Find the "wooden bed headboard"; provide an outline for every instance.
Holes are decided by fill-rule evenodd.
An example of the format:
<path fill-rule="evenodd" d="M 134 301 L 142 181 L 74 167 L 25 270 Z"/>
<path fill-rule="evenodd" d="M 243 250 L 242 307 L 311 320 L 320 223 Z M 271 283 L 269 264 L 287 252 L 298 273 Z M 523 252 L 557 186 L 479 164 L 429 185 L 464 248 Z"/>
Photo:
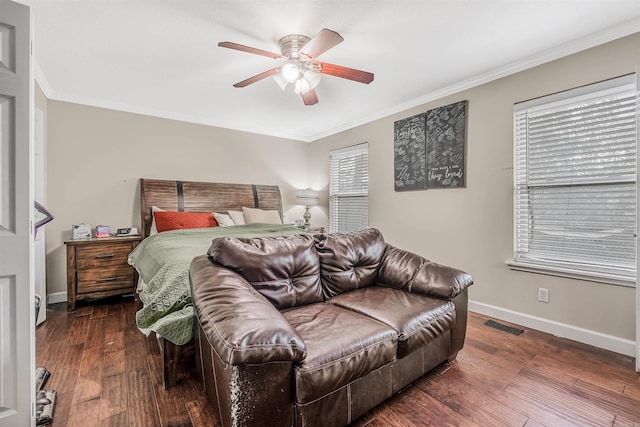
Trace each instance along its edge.
<path fill-rule="evenodd" d="M 279 187 L 275 185 L 259 185 L 197 182 L 145 179 L 140 178 L 141 230 L 142 237 L 148 237 L 152 221 L 151 207 L 155 206 L 161 209 L 173 211 L 200 212 L 216 212 L 225 213 L 229 210 L 237 210 L 241 211 L 243 207 L 257 208 L 269 210 L 277 210 L 282 218 L 282 202 Z"/>

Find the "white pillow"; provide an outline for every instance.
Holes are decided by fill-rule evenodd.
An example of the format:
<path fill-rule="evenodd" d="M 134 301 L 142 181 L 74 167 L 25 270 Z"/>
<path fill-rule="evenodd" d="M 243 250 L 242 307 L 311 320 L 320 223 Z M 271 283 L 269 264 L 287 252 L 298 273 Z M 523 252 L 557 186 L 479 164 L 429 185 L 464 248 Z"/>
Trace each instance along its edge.
<path fill-rule="evenodd" d="M 223 227 L 236 225 L 235 224 L 235 223 L 231 217 L 230 215 L 218 213 L 214 212 L 213 214 L 219 226 Z"/>
<path fill-rule="evenodd" d="M 279 214 L 277 210 L 265 210 L 259 209 L 242 207 L 244 220 L 247 224 L 256 223 L 279 224 L 283 224 Z"/>
<path fill-rule="evenodd" d="M 228 211 L 229 214 L 235 225 L 241 225 L 245 224 L 244 215 L 243 217 L 243 212 L 239 211 Z"/>
<path fill-rule="evenodd" d="M 152 206 L 151 211 L 152 209 L 152 223 L 150 229 L 149 236 L 156 234 L 158 234 L 155 217 L 154 213 L 159 211 L 163 212 L 166 210 L 156 207 L 157 206 Z"/>

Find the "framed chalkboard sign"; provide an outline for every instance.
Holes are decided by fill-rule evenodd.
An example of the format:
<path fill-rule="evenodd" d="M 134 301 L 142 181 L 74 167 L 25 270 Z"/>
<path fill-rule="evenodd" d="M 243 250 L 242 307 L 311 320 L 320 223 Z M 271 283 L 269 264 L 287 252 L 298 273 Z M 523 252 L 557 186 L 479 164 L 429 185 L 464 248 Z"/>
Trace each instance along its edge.
<path fill-rule="evenodd" d="M 430 188 L 453 188 L 466 186 L 465 172 L 466 120 L 467 100 L 430 110 L 425 113 L 394 122 L 394 185 L 395 191 L 422 190 Z"/>
<path fill-rule="evenodd" d="M 426 156 L 427 178 L 427 188 L 442 188 L 465 187 L 465 164 L 466 120 L 467 100 L 459 102 L 428 111 L 426 123 Z"/>
<path fill-rule="evenodd" d="M 425 166 L 426 152 L 425 137 L 426 139 L 426 114 L 424 113 L 418 115 L 394 122 L 394 183 L 395 191 L 421 190 L 426 188 L 426 170 Z"/>

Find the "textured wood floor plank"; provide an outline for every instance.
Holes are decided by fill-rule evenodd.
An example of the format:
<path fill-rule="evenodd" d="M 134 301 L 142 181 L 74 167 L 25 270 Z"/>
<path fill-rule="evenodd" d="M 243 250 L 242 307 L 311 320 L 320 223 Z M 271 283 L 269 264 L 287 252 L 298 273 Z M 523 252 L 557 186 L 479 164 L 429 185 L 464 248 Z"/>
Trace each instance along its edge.
<path fill-rule="evenodd" d="M 114 375 L 123 374 L 126 372 L 126 362 L 125 357 L 126 353 L 125 349 L 119 349 L 112 351 L 107 347 L 105 349 L 102 375 L 106 377 Z"/>
<path fill-rule="evenodd" d="M 474 423 L 498 426 L 523 426 L 527 420 L 526 416 L 493 399 L 483 391 L 475 389 L 463 381 L 465 373 L 455 364 L 453 368 L 443 373 L 438 372 L 433 375 L 426 376 L 416 381 L 414 385 L 430 396 L 452 409 Z"/>
<path fill-rule="evenodd" d="M 87 335 L 89 332 L 89 328 L 91 321 L 90 315 L 84 316 L 76 317 L 71 325 L 71 329 L 67 338 L 67 343 L 72 344 L 84 344 L 87 340 Z"/>
<path fill-rule="evenodd" d="M 74 398 L 74 403 L 76 403 L 99 398 L 102 390 L 102 368 L 104 351 L 103 348 L 95 348 L 84 351 L 80 365 Z"/>
<path fill-rule="evenodd" d="M 67 425 L 68 426 L 96 427 L 100 425 L 99 415 L 100 401 L 99 397 L 94 399 L 85 401 L 72 405 L 70 409 Z"/>
<path fill-rule="evenodd" d="M 54 375 L 53 373 L 45 386 L 45 389 L 52 389 L 56 390 L 58 394 L 73 393 L 75 390 L 77 382 L 79 370 L 79 366 L 77 365 L 56 370 Z"/>
<path fill-rule="evenodd" d="M 636 423 L 640 423 L 640 407 L 637 399 L 632 396 L 618 393 L 578 379 L 576 385 L 577 393 L 583 398 L 593 403 L 594 405 L 616 414 L 622 415 Z"/>
<path fill-rule="evenodd" d="M 129 418 L 127 412 L 122 412 L 112 416 L 106 419 L 100 419 L 100 427 L 123 427 L 131 425 L 135 425 L 129 423 Z"/>
<path fill-rule="evenodd" d="M 100 397 L 100 419 L 105 420 L 114 416 L 128 411 L 128 402 L 127 395 L 128 393 L 127 380 L 124 373 L 123 374 L 108 376 L 102 378 L 102 391 Z"/>
<path fill-rule="evenodd" d="M 190 371 L 187 377 L 177 385 L 180 391 L 186 406 L 192 425 L 197 426 L 202 426 L 221 427 L 221 423 L 217 415 L 205 394 L 202 385 L 198 379 L 195 371 Z"/>
<path fill-rule="evenodd" d="M 148 374 L 149 365 L 147 359 L 147 349 L 143 338 L 138 338 L 140 339 L 128 342 L 125 348 L 125 369 L 127 373 L 141 371 L 147 371 L 147 376 Z"/>
<path fill-rule="evenodd" d="M 53 420 L 49 427 L 59 427 L 72 426 L 69 423 L 69 414 L 71 409 L 73 398 L 73 392 L 63 393 L 57 393 L 56 400 L 56 404 L 54 410 L 54 415 Z M 58 390 L 52 387 L 51 386 L 51 389 Z"/>
<path fill-rule="evenodd" d="M 538 354 L 529 366 L 538 370 L 546 373 L 558 379 L 565 378 L 566 384 L 572 384 L 582 380 L 616 392 L 621 393 L 625 387 L 625 383 L 607 376 L 603 376 L 601 372 L 594 372 L 584 368 L 578 363 L 560 363 L 557 358 L 544 355 Z"/>
<path fill-rule="evenodd" d="M 602 408 L 596 407 L 590 402 L 577 394 L 575 389 L 551 378 L 544 375 L 544 373 L 538 372 L 525 368 L 518 375 L 508 386 L 506 390 L 517 389 L 526 394 L 532 399 L 557 413 L 565 414 L 570 419 L 575 420 L 583 425 L 612 425 L 616 415 Z"/>
<path fill-rule="evenodd" d="M 161 384 L 155 383 L 153 388 L 156 398 L 159 414 L 160 422 L 162 427 L 175 427 L 190 426 L 192 425 L 183 399 L 179 388 L 175 387 L 165 390 Z"/>
<path fill-rule="evenodd" d="M 155 427 L 159 425 L 158 411 L 150 375 L 147 370 L 134 371 L 127 372 L 129 418 L 132 426 L 149 427 Z"/>
<path fill-rule="evenodd" d="M 63 349 L 59 354 L 60 361 L 58 365 L 59 368 L 63 368 L 67 367 L 78 366 L 83 358 L 84 344 L 77 344 L 73 345 L 63 345 Z M 50 348 L 49 351 L 56 351 Z"/>
<path fill-rule="evenodd" d="M 104 339 L 107 319 L 103 318 L 96 318 L 98 319 L 89 318 L 89 332 L 85 344 L 85 349 L 100 347 L 104 347 Z"/>
<path fill-rule="evenodd" d="M 104 318 L 107 316 L 108 312 L 108 306 L 105 304 L 95 304 L 97 305 L 93 305 L 93 311 L 91 315 L 91 319 L 95 319 Z"/>

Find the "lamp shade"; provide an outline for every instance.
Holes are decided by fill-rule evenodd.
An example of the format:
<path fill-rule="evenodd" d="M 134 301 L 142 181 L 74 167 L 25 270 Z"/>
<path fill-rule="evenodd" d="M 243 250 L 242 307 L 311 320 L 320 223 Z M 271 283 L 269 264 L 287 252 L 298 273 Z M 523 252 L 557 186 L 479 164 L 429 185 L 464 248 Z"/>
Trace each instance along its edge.
<path fill-rule="evenodd" d="M 304 190 L 298 190 L 296 196 L 297 196 L 296 203 L 299 205 L 310 206 L 314 206 L 318 205 L 318 192 L 310 189 Z"/>

